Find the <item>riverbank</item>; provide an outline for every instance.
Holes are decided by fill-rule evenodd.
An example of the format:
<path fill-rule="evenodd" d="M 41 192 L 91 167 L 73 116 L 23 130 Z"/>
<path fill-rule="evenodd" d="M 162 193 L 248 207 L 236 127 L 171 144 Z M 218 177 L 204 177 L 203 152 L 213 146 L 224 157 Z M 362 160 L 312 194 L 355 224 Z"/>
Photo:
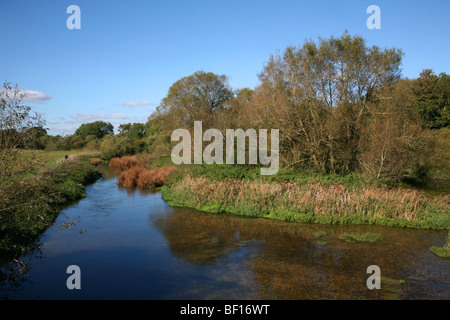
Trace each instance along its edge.
<path fill-rule="evenodd" d="M 161 189 L 163 199 L 169 202 L 172 206 L 193 208 L 202 211 L 217 214 L 230 214 L 239 216 L 267 218 L 294 222 L 328 224 L 374 224 L 390 226 L 426 229 L 447 229 L 450 224 L 450 195 L 446 193 L 430 196 L 423 191 L 398 185 L 389 185 L 383 182 L 365 181 L 355 175 L 340 176 L 312 174 L 290 171 L 281 171 L 279 175 L 271 177 L 258 177 L 253 170 L 240 167 L 228 168 L 224 166 L 211 167 L 193 166 L 188 169 L 183 168 L 172 175 Z"/>
<path fill-rule="evenodd" d="M 0 257 L 1 263 L 8 262 L 28 251 L 43 232 L 53 223 L 63 207 L 69 203 L 80 199 L 86 196 L 84 186 L 93 182 L 101 176 L 97 169 L 89 160 L 92 155 L 82 154 L 70 157 L 66 161 L 59 151 L 58 154 L 44 153 L 37 164 L 35 172 L 30 173 L 12 182 L 3 183 L 0 192 Z"/>

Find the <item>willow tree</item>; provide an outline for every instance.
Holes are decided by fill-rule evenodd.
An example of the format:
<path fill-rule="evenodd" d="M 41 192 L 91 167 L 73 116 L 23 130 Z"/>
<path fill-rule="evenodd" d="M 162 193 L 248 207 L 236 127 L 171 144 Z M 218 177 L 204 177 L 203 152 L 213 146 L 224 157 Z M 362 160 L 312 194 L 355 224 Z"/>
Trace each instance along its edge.
<path fill-rule="evenodd" d="M 386 85 L 397 82 L 400 78 L 401 50 L 395 49 L 382 49 L 376 46 L 367 46 L 366 41 L 360 36 L 351 36 L 346 32 L 340 37 L 321 38 L 316 42 L 309 40 L 299 47 L 291 46 L 287 47 L 282 54 L 272 55 L 259 76 L 261 84 L 255 91 L 254 100 L 254 115 L 259 115 L 254 124 L 262 123 L 280 129 L 280 153 L 284 156 L 285 165 L 302 165 L 329 172 L 346 172 L 355 170 L 358 165 L 358 144 L 360 136 L 360 130 L 370 112 L 368 103 L 374 91 Z"/>

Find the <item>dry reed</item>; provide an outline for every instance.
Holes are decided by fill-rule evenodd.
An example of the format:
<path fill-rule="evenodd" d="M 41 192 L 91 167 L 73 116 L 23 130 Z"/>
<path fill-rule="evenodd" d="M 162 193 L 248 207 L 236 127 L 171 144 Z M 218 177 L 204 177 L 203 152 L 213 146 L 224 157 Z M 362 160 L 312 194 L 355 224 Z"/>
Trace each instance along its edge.
<path fill-rule="evenodd" d="M 117 183 L 122 186 L 128 187 L 132 187 L 136 186 L 142 189 L 148 189 L 163 186 L 172 172 L 174 172 L 175 168 L 170 166 L 161 168 L 150 169 L 146 169 L 141 166 L 136 166 L 124 171 L 119 175 Z"/>
<path fill-rule="evenodd" d="M 233 208 L 256 208 L 256 210 L 267 214 L 281 212 L 289 212 L 294 215 L 306 213 L 311 213 L 315 216 L 345 217 L 352 215 L 380 218 L 405 219 L 411 221 L 416 221 L 425 217 L 427 212 L 438 210 L 448 214 L 450 199 L 449 195 L 431 198 L 424 193 L 414 189 L 392 188 L 368 185 L 364 187 L 350 189 L 341 184 L 332 184 L 328 185 L 318 182 L 308 182 L 300 184 L 292 182 L 265 183 L 261 181 L 231 180 L 211 181 L 203 176 L 195 178 L 188 175 L 182 180 L 171 187 L 171 192 L 176 195 L 178 199 L 190 206 L 199 208 L 213 204 L 218 204 L 222 207 Z"/>

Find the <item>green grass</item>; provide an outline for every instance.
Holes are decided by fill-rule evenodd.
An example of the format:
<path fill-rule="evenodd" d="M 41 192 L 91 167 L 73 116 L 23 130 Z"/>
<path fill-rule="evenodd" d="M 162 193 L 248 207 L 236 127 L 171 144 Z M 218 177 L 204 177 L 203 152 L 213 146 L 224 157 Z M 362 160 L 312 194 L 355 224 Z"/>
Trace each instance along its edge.
<path fill-rule="evenodd" d="M 82 156 L 92 156 L 98 155 L 98 152 L 94 151 L 73 150 L 69 151 L 54 151 L 32 150 L 21 150 L 22 157 L 26 160 L 30 158 L 34 154 L 36 161 L 36 167 L 40 169 L 45 167 L 47 168 L 51 168 L 56 166 L 60 163 L 64 161 L 66 154 L 73 157 Z"/>
<path fill-rule="evenodd" d="M 71 150 L 73 151 L 55 151 L 33 150 L 14 150 L 15 156 L 12 158 L 13 164 L 12 176 L 19 176 L 19 179 L 25 179 L 31 177 L 40 171 L 46 168 L 53 168 L 65 161 L 65 156 L 68 155 L 72 159 L 82 157 L 93 157 L 99 154 L 95 151 Z M 5 177 L 3 183 L 8 183 L 10 179 Z"/>
<path fill-rule="evenodd" d="M 0 192 L 0 262 L 7 262 L 27 251 L 29 247 L 55 220 L 63 206 L 71 202 L 85 197 L 85 185 L 94 181 L 101 176 L 95 167 L 89 163 L 88 157 L 81 157 L 77 160 L 71 160 L 58 162 L 61 153 L 53 152 L 46 155 L 41 154 L 41 165 L 36 173 L 31 174 L 12 183 L 4 184 Z"/>
<path fill-rule="evenodd" d="M 251 181 L 256 180 L 260 180 L 267 183 L 284 181 L 289 182 L 303 183 L 312 181 L 316 182 L 320 182 L 326 185 L 336 183 L 343 184 L 349 187 L 361 186 L 365 183 L 369 182 L 373 184 L 383 182 L 371 180 L 367 177 L 361 176 L 355 173 L 347 174 L 333 174 L 321 173 L 310 170 L 302 169 L 286 169 L 280 168 L 277 174 L 264 176 L 260 176 L 260 168 L 254 165 L 240 165 L 218 164 L 209 165 L 207 164 L 193 164 L 189 165 L 181 165 L 177 166 L 179 172 L 179 176 L 184 176 L 187 174 L 197 177 L 207 177 L 212 180 L 247 180 Z M 165 157 L 154 160 L 150 167 L 161 166 L 164 164 L 172 164 L 170 157 Z"/>

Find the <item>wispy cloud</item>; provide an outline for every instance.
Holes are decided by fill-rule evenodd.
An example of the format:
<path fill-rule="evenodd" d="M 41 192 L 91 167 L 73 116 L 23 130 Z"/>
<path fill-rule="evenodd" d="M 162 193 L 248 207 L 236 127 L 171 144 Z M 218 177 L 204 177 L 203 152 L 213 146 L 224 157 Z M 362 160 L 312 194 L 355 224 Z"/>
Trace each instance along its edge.
<path fill-rule="evenodd" d="M 22 101 L 35 102 L 42 103 L 53 98 L 51 96 L 40 91 L 26 89 L 22 89 L 18 88 L 17 90 L 17 94 L 24 97 L 22 97 Z M 9 90 L 6 92 L 9 97 L 12 97 L 16 90 L 16 88 L 12 88 L 14 89 Z M 0 89 L 1 92 L 5 92 L 4 88 Z"/>
<path fill-rule="evenodd" d="M 23 100 L 26 101 L 43 102 L 52 99 L 52 97 L 42 92 L 33 90 L 21 90 L 21 92 L 23 92 L 25 96 L 24 96 Z"/>
<path fill-rule="evenodd" d="M 143 101 L 137 102 L 129 101 L 122 104 L 122 106 L 127 107 L 133 107 L 142 106 L 153 105 L 154 103 L 147 100 L 141 100 Z"/>
<path fill-rule="evenodd" d="M 78 113 L 76 114 L 71 116 L 72 119 L 80 121 L 95 121 L 99 120 L 118 119 L 129 119 L 129 117 L 121 113 L 105 114 L 94 114 Z"/>

